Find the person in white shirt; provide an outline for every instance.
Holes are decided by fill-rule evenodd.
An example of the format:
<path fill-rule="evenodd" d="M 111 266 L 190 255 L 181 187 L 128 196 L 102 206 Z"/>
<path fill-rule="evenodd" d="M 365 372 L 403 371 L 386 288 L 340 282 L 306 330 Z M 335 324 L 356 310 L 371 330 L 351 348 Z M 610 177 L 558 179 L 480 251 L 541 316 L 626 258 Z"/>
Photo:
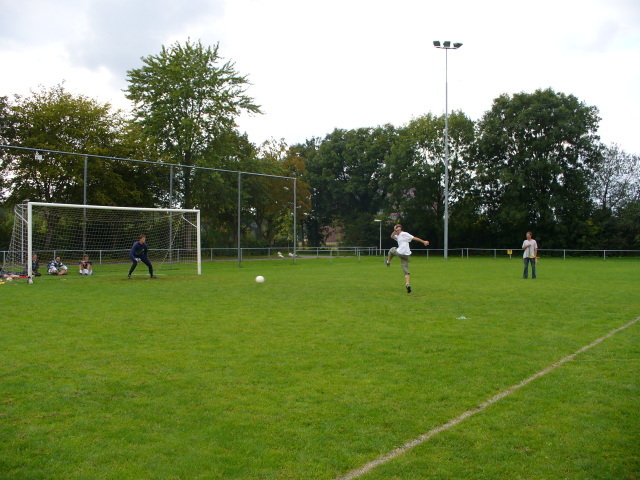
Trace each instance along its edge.
<path fill-rule="evenodd" d="M 531 231 L 526 233 L 526 238 L 522 246 L 523 252 L 524 266 L 523 279 L 528 279 L 528 268 L 529 262 L 531 265 L 532 275 L 532 279 L 536 279 L 536 262 L 537 258 L 538 246 L 536 240 L 532 239 L 532 235 Z"/>
<path fill-rule="evenodd" d="M 407 293 L 411 293 L 409 266 L 409 259 L 411 252 L 409 244 L 413 240 L 423 243 L 423 245 L 428 246 L 429 242 L 412 235 L 410 233 L 402 231 L 402 225 L 396 223 L 393 233 L 391 234 L 391 238 L 397 241 L 399 246 L 395 247 L 392 247 L 389 251 L 388 257 L 385 262 L 388 268 L 394 255 L 400 258 L 401 263 L 405 278 L 405 284 Z"/>

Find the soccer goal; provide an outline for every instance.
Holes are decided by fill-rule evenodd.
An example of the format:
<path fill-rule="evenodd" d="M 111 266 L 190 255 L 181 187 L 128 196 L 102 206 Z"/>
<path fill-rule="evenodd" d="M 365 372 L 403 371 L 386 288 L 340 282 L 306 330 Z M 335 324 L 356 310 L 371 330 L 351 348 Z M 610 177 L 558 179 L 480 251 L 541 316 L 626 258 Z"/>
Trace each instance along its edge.
<path fill-rule="evenodd" d="M 84 255 L 88 255 L 96 272 L 101 265 L 130 264 L 129 251 L 140 235 L 145 235 L 149 246 L 148 256 L 156 271 L 175 269 L 201 274 L 200 210 L 145 208 L 27 202 L 16 206 L 13 232 L 8 255 L 5 261 L 5 270 L 23 271 L 29 278 L 33 276 L 31 259 L 36 254 L 43 274 L 46 272 L 47 263 L 59 256 L 72 273 Z"/>

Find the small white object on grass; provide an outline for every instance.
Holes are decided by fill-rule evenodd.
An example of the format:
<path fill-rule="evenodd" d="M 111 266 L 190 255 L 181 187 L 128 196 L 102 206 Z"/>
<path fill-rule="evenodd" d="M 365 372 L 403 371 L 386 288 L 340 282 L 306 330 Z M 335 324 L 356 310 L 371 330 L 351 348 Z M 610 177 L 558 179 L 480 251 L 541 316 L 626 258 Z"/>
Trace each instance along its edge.
<path fill-rule="evenodd" d="M 258 283 L 264 283 L 265 279 L 264 277 L 259 275 L 259 277 L 258 275 L 255 279 L 255 281 Z"/>

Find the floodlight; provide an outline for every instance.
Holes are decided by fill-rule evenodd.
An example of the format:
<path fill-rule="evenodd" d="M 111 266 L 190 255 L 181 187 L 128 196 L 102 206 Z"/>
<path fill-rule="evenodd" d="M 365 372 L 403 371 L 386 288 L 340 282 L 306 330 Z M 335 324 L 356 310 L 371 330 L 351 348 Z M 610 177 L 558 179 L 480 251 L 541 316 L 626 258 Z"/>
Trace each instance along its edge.
<path fill-rule="evenodd" d="M 440 41 L 433 41 L 434 47 L 446 50 L 445 51 L 445 132 L 445 154 L 444 191 L 445 195 L 444 216 L 444 258 L 448 259 L 448 224 L 449 214 L 448 210 L 449 202 L 449 146 L 448 123 L 448 64 L 447 55 L 449 49 L 457 49 L 462 46 L 462 43 L 456 42 L 451 46 L 451 41 L 444 41 L 442 47 Z"/>

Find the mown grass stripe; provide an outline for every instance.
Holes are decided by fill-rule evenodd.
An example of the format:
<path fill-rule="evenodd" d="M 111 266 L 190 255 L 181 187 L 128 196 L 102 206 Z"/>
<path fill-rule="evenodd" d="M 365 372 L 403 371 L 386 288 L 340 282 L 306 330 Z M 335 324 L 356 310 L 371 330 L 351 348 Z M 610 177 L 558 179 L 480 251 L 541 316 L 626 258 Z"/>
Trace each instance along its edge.
<path fill-rule="evenodd" d="M 466 411 L 457 417 L 408 442 L 402 446 L 382 456 L 343 476 L 337 477 L 337 480 L 352 480 L 362 476 L 379 466 L 387 463 L 429 440 L 436 435 L 452 428 L 456 426 L 468 418 L 482 411 L 506 397 L 517 390 L 546 375 L 557 368 L 570 361 L 580 354 L 590 349 L 619 332 L 631 326 L 639 321 L 640 317 L 638 317 L 622 326 L 613 330 L 589 344 L 548 367 L 531 376 L 519 383 L 510 387 L 474 408 Z"/>

